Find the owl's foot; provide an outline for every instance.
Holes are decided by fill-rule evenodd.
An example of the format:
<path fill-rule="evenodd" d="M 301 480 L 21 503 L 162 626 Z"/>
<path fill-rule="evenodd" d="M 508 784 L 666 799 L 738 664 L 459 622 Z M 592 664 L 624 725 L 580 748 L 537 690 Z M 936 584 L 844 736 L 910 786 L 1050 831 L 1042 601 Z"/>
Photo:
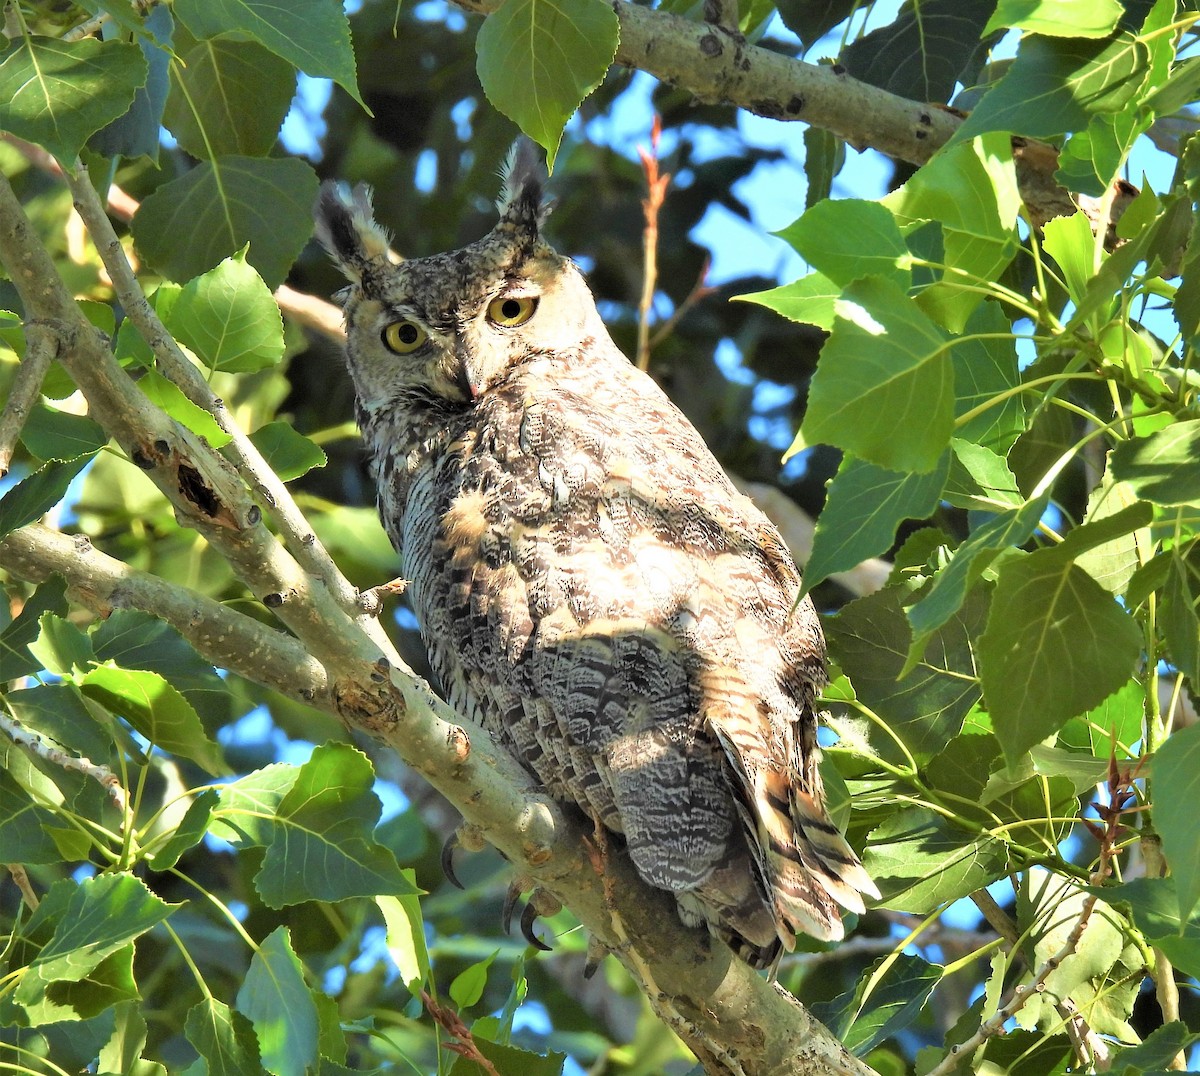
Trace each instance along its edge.
<path fill-rule="evenodd" d="M 378 616 L 383 611 L 384 599 L 398 597 L 404 593 L 409 584 L 409 580 L 399 577 L 373 588 L 360 592 L 357 601 L 359 608 L 365 613 L 372 616 Z"/>
<path fill-rule="evenodd" d="M 593 977 L 605 957 L 611 952 L 610 948 L 594 936 L 590 936 L 588 940 L 585 965 L 583 971 L 583 979 L 589 980 Z"/>
<path fill-rule="evenodd" d="M 530 894 L 529 900 L 522 910 L 520 921 L 521 933 L 528 943 L 543 952 L 550 952 L 553 948 L 536 936 L 533 928 L 539 916 L 556 914 L 562 907 L 561 903 L 551 892 L 536 886 Z M 513 914 L 524 890 L 528 885 L 528 881 L 517 877 L 510 884 L 507 891 L 502 912 L 502 926 L 506 934 L 510 932 Z"/>

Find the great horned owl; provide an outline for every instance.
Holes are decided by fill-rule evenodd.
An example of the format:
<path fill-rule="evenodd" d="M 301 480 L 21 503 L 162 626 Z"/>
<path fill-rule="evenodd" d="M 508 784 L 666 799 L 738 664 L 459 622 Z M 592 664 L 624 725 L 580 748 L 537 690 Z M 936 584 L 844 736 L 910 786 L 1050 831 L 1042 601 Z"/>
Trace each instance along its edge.
<path fill-rule="evenodd" d="M 497 224 L 486 237 L 460 250 L 396 264 L 363 187 L 348 201 L 329 183 L 317 203 L 318 235 L 351 283 L 345 294 L 347 356 L 385 528 L 399 553 L 430 660 L 450 704 L 497 736 L 551 794 L 621 834 L 641 878 L 675 896 L 685 923 L 705 921 L 755 967 L 767 965 L 803 931 L 823 940 L 843 937 L 838 905 L 860 912 L 876 888 L 825 811 L 813 699 L 825 680 L 824 641 L 810 600 L 794 605 L 800 577 L 777 530 L 731 483 L 698 434 L 651 378 L 634 367 L 611 341 L 579 270 L 542 240 L 544 174 L 530 142 L 521 140 L 506 163 Z"/>

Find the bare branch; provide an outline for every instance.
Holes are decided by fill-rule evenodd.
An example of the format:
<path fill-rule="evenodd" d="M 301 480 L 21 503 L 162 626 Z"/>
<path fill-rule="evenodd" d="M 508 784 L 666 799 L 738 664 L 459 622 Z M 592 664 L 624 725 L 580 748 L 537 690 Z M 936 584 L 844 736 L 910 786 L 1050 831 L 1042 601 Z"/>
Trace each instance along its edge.
<path fill-rule="evenodd" d="M 16 442 L 31 410 L 38 398 L 43 380 L 57 352 L 58 338 L 43 326 L 29 324 L 26 330 L 26 347 L 25 354 L 17 369 L 8 399 L 0 416 L 0 478 L 7 474 Z"/>
<path fill-rule="evenodd" d="M 239 471 L 271 511 L 292 552 L 304 568 L 326 586 L 345 611 L 356 612 L 357 593 L 339 571 L 306 522 L 287 489 L 262 458 L 261 453 L 233 421 L 226 408 L 168 332 L 142 291 L 84 166 L 64 173 L 76 208 L 88 228 L 126 314 L 154 352 L 159 369 L 183 391 L 192 402 L 210 412 L 232 440 L 229 446 Z"/>

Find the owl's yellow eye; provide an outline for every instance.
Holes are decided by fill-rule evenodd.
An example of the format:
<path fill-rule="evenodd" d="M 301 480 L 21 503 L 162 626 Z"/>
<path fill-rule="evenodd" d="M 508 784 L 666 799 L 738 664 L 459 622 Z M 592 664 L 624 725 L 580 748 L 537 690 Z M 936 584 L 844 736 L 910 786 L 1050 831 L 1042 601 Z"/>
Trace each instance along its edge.
<path fill-rule="evenodd" d="M 382 335 L 383 342 L 388 349 L 397 354 L 405 354 L 413 352 L 428 340 L 426 331 L 412 321 L 397 321 L 388 324 L 384 329 Z"/>
<path fill-rule="evenodd" d="M 520 325 L 528 321 L 536 309 L 537 301 L 535 297 L 509 297 L 492 300 L 487 309 L 487 317 L 492 323 L 505 327 L 512 327 Z"/>

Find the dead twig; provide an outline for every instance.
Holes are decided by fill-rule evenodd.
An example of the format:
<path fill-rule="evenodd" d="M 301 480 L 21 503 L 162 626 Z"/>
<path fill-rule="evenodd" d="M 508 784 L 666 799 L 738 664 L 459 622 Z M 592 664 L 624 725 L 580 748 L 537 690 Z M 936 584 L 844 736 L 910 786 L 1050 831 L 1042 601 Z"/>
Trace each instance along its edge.
<path fill-rule="evenodd" d="M 638 149 L 647 183 L 647 196 L 642 202 L 645 224 L 643 238 L 643 284 L 638 309 L 638 327 L 636 365 L 643 371 L 648 370 L 650 357 L 650 321 L 657 278 L 658 219 L 672 175 L 659 172 L 658 149 L 661 133 L 661 118 L 656 114 L 652 125 L 650 150 Z"/>

